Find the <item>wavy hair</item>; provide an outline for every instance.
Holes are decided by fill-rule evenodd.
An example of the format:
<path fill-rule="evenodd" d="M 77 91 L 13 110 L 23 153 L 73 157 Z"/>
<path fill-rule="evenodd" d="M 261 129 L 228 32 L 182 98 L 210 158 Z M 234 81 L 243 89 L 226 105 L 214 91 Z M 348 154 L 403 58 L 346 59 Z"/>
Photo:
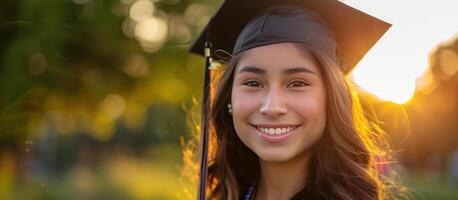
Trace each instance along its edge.
<path fill-rule="evenodd" d="M 337 61 L 313 45 L 294 43 L 301 50 L 308 50 L 319 65 L 326 86 L 327 102 L 327 120 L 324 132 L 317 145 L 312 148 L 308 169 L 309 175 L 302 190 L 294 195 L 293 199 L 334 199 L 353 200 L 357 199 L 372 200 L 381 200 L 390 199 L 393 195 L 387 190 L 390 180 L 377 170 L 377 161 L 382 157 L 387 158 L 388 152 L 388 146 L 382 138 L 383 132 L 379 127 L 374 112 L 366 106 L 363 107 L 354 85 L 342 71 Z M 216 85 L 216 90 L 210 103 L 211 107 L 207 120 L 209 124 L 209 163 L 207 193 L 209 199 L 225 199 L 229 200 L 240 199 L 246 191 L 258 178 L 260 174 L 259 158 L 255 153 L 242 143 L 236 134 L 231 115 L 227 111 L 226 105 L 230 102 L 234 71 L 243 52 L 232 57 L 223 70 L 212 84 Z M 190 150 L 185 148 L 186 158 L 185 165 L 195 165 L 190 157 Z"/>

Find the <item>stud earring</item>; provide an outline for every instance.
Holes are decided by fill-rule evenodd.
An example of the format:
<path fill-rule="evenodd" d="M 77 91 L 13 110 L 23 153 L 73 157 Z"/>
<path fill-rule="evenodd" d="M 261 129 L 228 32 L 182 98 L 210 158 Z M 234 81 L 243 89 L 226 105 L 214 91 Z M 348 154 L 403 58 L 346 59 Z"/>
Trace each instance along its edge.
<path fill-rule="evenodd" d="M 228 108 L 228 112 L 232 114 L 232 105 L 230 104 L 227 105 Z"/>

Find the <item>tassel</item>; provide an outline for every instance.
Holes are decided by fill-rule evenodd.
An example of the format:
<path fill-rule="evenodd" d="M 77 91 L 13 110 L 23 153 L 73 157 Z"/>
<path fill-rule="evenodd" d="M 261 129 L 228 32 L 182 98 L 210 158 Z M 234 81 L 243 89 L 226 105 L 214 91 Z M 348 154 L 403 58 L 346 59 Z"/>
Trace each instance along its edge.
<path fill-rule="evenodd" d="M 201 139 L 200 162 L 200 177 L 198 193 L 197 200 L 206 200 L 206 190 L 208 170 L 207 162 L 208 158 L 208 126 L 207 117 L 209 109 L 210 103 L 210 84 L 211 78 L 210 69 L 212 69 L 211 46 L 211 42 L 205 42 L 205 56 L 206 62 L 205 60 L 204 89 L 202 110 Z"/>

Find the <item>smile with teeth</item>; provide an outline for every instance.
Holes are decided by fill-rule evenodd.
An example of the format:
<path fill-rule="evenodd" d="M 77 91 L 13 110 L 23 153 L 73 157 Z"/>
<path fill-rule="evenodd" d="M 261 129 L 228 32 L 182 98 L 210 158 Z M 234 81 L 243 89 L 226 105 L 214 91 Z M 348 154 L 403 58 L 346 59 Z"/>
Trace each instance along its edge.
<path fill-rule="evenodd" d="M 278 127 L 280 128 L 267 128 L 259 126 L 256 126 L 257 129 L 263 133 L 268 135 L 272 135 L 274 136 L 287 134 L 297 128 L 299 126 Z"/>

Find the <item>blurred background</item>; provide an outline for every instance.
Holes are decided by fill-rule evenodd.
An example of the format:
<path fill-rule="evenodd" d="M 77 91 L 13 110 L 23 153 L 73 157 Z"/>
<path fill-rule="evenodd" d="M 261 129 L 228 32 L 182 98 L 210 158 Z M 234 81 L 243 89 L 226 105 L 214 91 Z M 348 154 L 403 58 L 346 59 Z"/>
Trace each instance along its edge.
<path fill-rule="evenodd" d="M 186 142 L 195 137 L 199 123 L 199 103 L 202 93 L 204 59 L 186 51 L 221 3 L 220 0 L 3 0 L 0 7 L 0 199 L 47 199 L 134 199 L 190 199 L 195 193 L 195 186 L 184 176 L 197 178 L 196 172 L 181 168 L 184 161 L 195 158 L 182 149 Z M 361 95 L 371 100 L 394 151 L 397 163 L 392 165 L 402 184 L 410 188 L 413 199 L 458 199 L 458 33 L 457 16 L 444 11 L 458 8 L 457 2 L 452 6 L 445 1 L 433 1 L 437 15 L 429 15 L 431 26 L 420 26 L 405 31 L 400 24 L 424 24 L 404 9 L 397 12 L 376 4 L 360 4 L 356 1 L 344 1 L 379 17 L 392 16 L 388 20 L 395 25 L 360 64 L 352 76 L 361 89 Z M 378 83 L 383 87 L 374 86 L 368 80 Z M 413 5 L 409 11 L 413 12 L 417 9 Z"/>

